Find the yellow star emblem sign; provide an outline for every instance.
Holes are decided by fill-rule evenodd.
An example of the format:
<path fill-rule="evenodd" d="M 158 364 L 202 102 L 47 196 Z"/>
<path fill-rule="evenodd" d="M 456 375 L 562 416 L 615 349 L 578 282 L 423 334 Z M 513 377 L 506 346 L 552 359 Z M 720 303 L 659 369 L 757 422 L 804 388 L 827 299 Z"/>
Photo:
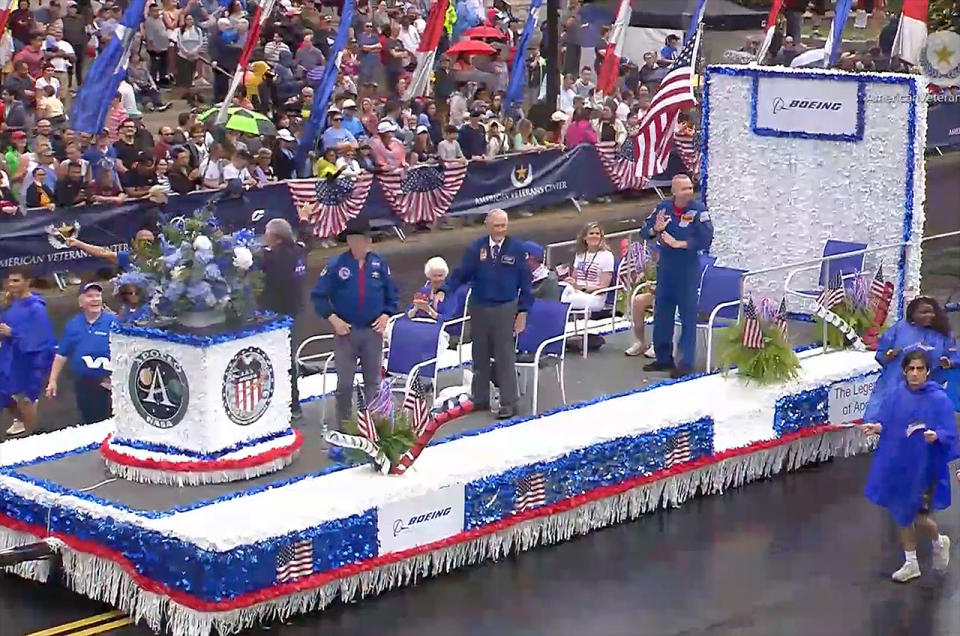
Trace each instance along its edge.
<path fill-rule="evenodd" d="M 526 178 L 527 174 L 527 167 L 520 165 L 515 170 L 515 174 L 518 181 L 522 181 Z"/>
<path fill-rule="evenodd" d="M 950 61 L 953 55 L 953 51 L 943 44 L 940 48 L 935 50 L 934 53 L 937 59 L 937 63 L 940 64 L 950 65 Z"/>

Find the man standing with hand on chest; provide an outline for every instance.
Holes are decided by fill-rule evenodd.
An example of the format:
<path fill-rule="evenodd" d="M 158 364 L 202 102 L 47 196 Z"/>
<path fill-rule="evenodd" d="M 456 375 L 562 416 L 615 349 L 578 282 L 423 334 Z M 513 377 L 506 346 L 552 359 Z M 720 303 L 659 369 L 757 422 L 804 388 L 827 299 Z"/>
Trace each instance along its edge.
<path fill-rule="evenodd" d="M 335 363 L 338 380 L 336 392 L 336 409 L 338 422 L 342 424 L 350 419 L 353 411 L 352 400 L 354 379 L 358 359 L 364 382 L 364 397 L 369 404 L 378 392 L 382 363 L 383 336 L 389 317 L 397 312 L 398 292 L 386 262 L 371 250 L 370 226 L 366 220 L 353 219 L 346 224 L 345 234 L 349 250 L 332 259 L 321 273 L 311 297 L 316 313 L 330 322 L 335 332 Z"/>
<path fill-rule="evenodd" d="M 670 371 L 671 378 L 678 378 L 691 373 L 695 363 L 697 310 L 699 281 L 699 252 L 708 250 L 712 242 L 714 230 L 708 212 L 702 203 L 693 199 L 693 184 L 688 176 L 681 174 L 673 177 L 671 186 L 673 197 L 662 201 L 647 219 L 641 233 L 644 238 L 660 242 L 660 251 L 654 309 L 653 343 L 657 359 L 644 367 L 644 371 Z M 673 350 L 674 317 L 678 313 L 681 324 L 680 353 L 679 365 L 674 363 Z"/>
<path fill-rule="evenodd" d="M 501 392 L 501 406 L 497 415 L 498 419 L 506 419 L 517 415 L 516 355 L 515 334 L 525 331 L 526 315 L 534 300 L 525 243 L 507 236 L 508 219 L 506 211 L 495 209 L 488 214 L 486 220 L 489 236 L 478 239 L 466 249 L 460 266 L 449 275 L 443 288 L 434 297 L 438 306 L 446 294 L 464 284 L 471 283 L 470 307 L 474 372 L 471 389 L 477 410 L 489 408 L 489 384 L 491 377 L 491 356 L 495 365 L 498 385 Z"/>

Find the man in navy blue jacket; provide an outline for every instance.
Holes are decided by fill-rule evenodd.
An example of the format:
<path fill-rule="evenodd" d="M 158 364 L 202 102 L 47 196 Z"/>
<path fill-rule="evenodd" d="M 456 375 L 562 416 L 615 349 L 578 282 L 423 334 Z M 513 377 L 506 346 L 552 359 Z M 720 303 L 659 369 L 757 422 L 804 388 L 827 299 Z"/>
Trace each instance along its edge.
<path fill-rule="evenodd" d="M 655 297 L 653 339 L 656 361 L 643 367 L 645 371 L 671 371 L 671 377 L 677 378 L 690 373 L 695 363 L 697 310 L 699 279 L 699 252 L 709 250 L 713 237 L 713 226 L 705 206 L 699 201 L 693 199 L 693 186 L 689 177 L 681 174 L 672 179 L 673 197 L 662 201 L 647 219 L 642 231 L 643 238 L 660 242 L 660 250 Z M 673 356 L 674 314 L 679 314 L 681 325 L 680 350 L 681 354 L 680 363 L 675 366 Z"/>
<path fill-rule="evenodd" d="M 495 365 L 498 385 L 501 392 L 501 405 L 497 418 L 506 419 L 517 415 L 516 362 L 515 335 L 525 329 L 527 314 L 534 300 L 525 243 L 507 236 L 508 216 L 503 210 L 492 210 L 485 221 L 490 235 L 479 239 L 470 245 L 465 252 L 460 266 L 450 274 L 443 288 L 435 297 L 438 304 L 450 290 L 456 290 L 461 284 L 470 284 L 472 289 L 470 299 L 473 363 L 472 395 L 477 409 L 489 408 L 489 385 L 491 373 L 491 356 Z"/>
<path fill-rule="evenodd" d="M 321 273 L 311 296 L 315 312 L 329 321 L 335 330 L 335 362 L 338 379 L 336 394 L 336 407 L 338 422 L 342 424 L 352 416 L 352 391 L 358 358 L 364 382 L 364 396 L 368 403 L 377 395 L 381 373 L 383 334 L 390 316 L 397 313 L 398 292 L 386 262 L 371 250 L 370 226 L 366 220 L 354 219 L 347 223 L 345 233 L 349 250 L 333 258 Z"/>

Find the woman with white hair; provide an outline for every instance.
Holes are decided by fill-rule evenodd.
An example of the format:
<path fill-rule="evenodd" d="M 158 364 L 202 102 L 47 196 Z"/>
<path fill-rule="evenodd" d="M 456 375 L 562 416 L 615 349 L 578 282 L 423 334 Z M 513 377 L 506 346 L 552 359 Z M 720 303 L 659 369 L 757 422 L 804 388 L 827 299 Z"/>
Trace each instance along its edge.
<path fill-rule="evenodd" d="M 425 263 L 424 272 L 427 282 L 413 297 L 412 305 L 407 312 L 408 318 L 429 318 L 442 320 L 454 314 L 456 302 L 455 295 L 451 294 L 449 298 L 445 297 L 434 309 L 434 298 L 445 282 L 449 272 L 448 264 L 442 257 L 436 256 L 431 258 Z"/>

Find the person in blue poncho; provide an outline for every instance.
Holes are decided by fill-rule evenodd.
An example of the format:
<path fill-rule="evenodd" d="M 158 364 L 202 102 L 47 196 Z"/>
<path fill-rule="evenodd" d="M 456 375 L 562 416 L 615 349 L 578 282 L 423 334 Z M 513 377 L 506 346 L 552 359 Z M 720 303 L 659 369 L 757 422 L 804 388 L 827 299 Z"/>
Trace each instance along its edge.
<path fill-rule="evenodd" d="M 30 291 L 32 276 L 29 270 L 21 267 L 9 270 L 6 279 L 3 308 L 0 312 L 0 404 L 4 407 L 11 406 L 15 414 L 15 422 L 7 431 L 8 436 L 19 436 L 31 433 L 37 424 L 37 402 L 45 387 L 54 356 L 57 343 L 47 312 L 44 297 Z"/>
<path fill-rule="evenodd" d="M 883 393 L 898 387 L 902 382 L 900 367 L 904 351 L 920 347 L 927 352 L 932 362 L 930 379 L 942 385 L 946 380 L 946 371 L 960 365 L 960 356 L 945 313 L 935 299 L 921 295 L 909 303 L 904 318 L 893 325 L 881 336 L 877 348 L 876 358 L 883 368 L 866 407 L 863 420 L 867 422 L 877 421 Z"/>
<path fill-rule="evenodd" d="M 930 515 L 931 511 L 946 509 L 950 504 L 949 462 L 959 457 L 957 426 L 950 401 L 941 385 L 930 380 L 931 360 L 925 349 L 913 349 L 905 354 L 901 363 L 902 375 L 896 387 L 882 393 L 882 403 L 877 420 L 862 424 L 861 429 L 868 434 L 880 434 L 864 493 L 868 500 L 887 509 L 899 527 L 905 555 L 905 563 L 891 575 L 895 582 L 905 582 L 921 576 L 916 554 L 918 534 L 932 540 L 933 568 L 940 572 L 948 567 L 950 539 L 945 535 L 940 534 L 936 523 Z"/>

